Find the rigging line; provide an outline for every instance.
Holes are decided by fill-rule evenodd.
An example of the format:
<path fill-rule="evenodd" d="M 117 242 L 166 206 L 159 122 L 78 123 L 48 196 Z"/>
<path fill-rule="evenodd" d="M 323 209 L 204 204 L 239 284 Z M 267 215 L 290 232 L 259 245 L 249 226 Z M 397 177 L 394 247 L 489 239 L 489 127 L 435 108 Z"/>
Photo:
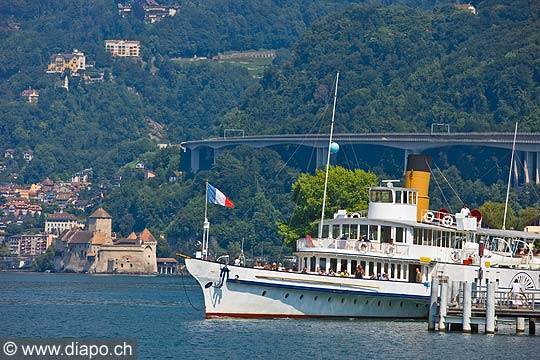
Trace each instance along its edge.
<path fill-rule="evenodd" d="M 360 163 L 356 153 L 354 145 L 352 143 L 352 138 L 353 137 L 349 136 L 349 141 L 351 141 L 351 145 L 352 151 L 354 158 L 355 164 L 355 168 L 360 169 Z"/>
<path fill-rule="evenodd" d="M 482 175 L 479 179 L 485 179 L 488 174 L 492 172 L 495 168 L 499 167 L 500 163 L 508 158 L 509 154 L 505 154 L 502 158 L 498 159 L 498 158 L 495 159 L 496 163 L 495 165 L 494 165 L 488 170 L 484 173 Z"/>
<path fill-rule="evenodd" d="M 318 124 L 319 129 L 317 133 L 320 133 L 322 126 L 322 121 L 326 115 L 330 107 L 331 92 L 330 93 L 325 104 L 323 113 L 318 117 L 319 121 L 313 123 L 313 126 L 309 130 L 307 134 L 311 134 Z M 305 142 L 306 137 L 304 137 L 301 142 L 301 143 L 296 146 L 296 148 L 291 155 L 283 165 L 278 171 L 274 177 L 275 180 L 284 168 L 285 169 L 294 156 L 299 150 L 300 148 Z M 311 163 L 313 156 L 313 150 L 310 154 L 309 160 L 307 164 Z M 264 192 L 265 191 L 269 185 L 264 188 Z M 307 165 L 306 166 L 306 172 L 307 170 Z"/>
<path fill-rule="evenodd" d="M 463 202 L 459 195 L 448 180 L 445 176 L 440 168 L 436 165 L 435 166 L 440 173 L 443 178 L 449 186 L 453 192 L 460 202 Z M 430 169 L 431 171 L 431 166 Z M 429 164 L 428 165 L 429 167 Z"/>
<path fill-rule="evenodd" d="M 442 189 L 439 183 L 435 174 L 434 172 L 433 175 L 433 179 L 434 179 L 437 186 L 439 190 L 440 191 L 446 205 L 449 208 L 450 212 L 453 212 L 449 202 L 446 197 L 443 190 Z"/>

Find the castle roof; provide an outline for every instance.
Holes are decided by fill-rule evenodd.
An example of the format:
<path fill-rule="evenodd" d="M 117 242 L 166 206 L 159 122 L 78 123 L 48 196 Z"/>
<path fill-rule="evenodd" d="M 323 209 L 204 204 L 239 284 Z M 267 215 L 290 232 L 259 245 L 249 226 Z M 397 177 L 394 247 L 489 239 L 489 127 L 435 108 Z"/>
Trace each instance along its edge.
<path fill-rule="evenodd" d="M 89 243 L 91 242 L 93 237 L 94 237 L 94 233 L 90 231 L 85 231 L 75 228 L 74 228 L 65 232 L 61 237 L 61 241 L 66 241 L 71 244 L 80 243 L 78 244 Z"/>
<path fill-rule="evenodd" d="M 157 241 L 151 233 L 146 227 L 140 235 L 140 239 L 144 242 L 157 242 Z"/>
<path fill-rule="evenodd" d="M 105 244 L 107 234 L 103 232 L 99 231 L 98 231 L 96 232 L 95 232 L 93 237 L 92 240 L 92 244 L 95 245 L 101 245 Z"/>
<path fill-rule="evenodd" d="M 105 218 L 112 219 L 112 218 L 104 209 L 100 207 L 89 216 L 89 218 Z"/>
<path fill-rule="evenodd" d="M 68 213 L 63 213 L 56 212 L 58 213 L 54 213 L 48 216 L 48 219 L 63 220 L 74 220 L 78 219 L 73 215 Z"/>
<path fill-rule="evenodd" d="M 136 236 L 135 232 L 133 232 L 126 238 L 129 239 L 137 239 L 137 234 Z"/>

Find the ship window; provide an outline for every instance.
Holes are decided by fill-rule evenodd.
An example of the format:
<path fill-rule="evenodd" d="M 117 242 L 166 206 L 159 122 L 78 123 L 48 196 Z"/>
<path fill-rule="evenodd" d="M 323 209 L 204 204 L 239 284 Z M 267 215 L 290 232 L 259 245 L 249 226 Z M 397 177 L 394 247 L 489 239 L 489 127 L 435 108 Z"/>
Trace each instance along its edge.
<path fill-rule="evenodd" d="M 327 225 L 323 225 L 322 236 L 322 238 L 328 238 L 329 234 L 329 226 Z"/>
<path fill-rule="evenodd" d="M 346 270 L 347 270 L 348 260 L 344 259 L 343 258 L 340 262 L 341 267 L 340 271 L 342 272 Z"/>
<path fill-rule="evenodd" d="M 331 258 L 330 261 L 330 268 L 335 271 L 336 271 L 337 267 L 337 259 L 335 258 Z"/>
<path fill-rule="evenodd" d="M 389 226 L 381 226 L 381 237 L 380 241 L 386 243 L 388 243 L 391 237 L 391 227 Z"/>
<path fill-rule="evenodd" d="M 390 278 L 394 279 L 395 277 L 395 264 L 390 264 Z"/>
<path fill-rule="evenodd" d="M 368 228 L 368 226 L 366 225 L 360 225 L 360 239 L 367 240 Z"/>
<path fill-rule="evenodd" d="M 287 293 L 283 296 L 286 298 L 290 297 L 289 296 L 289 293 Z"/>
<path fill-rule="evenodd" d="M 396 269 L 397 270 L 396 273 L 396 277 L 397 279 L 401 279 L 401 264 L 397 264 Z"/>
<path fill-rule="evenodd" d="M 340 238 L 341 235 L 340 230 L 340 225 L 333 225 L 332 230 L 332 236 L 335 240 L 336 239 Z"/>
<path fill-rule="evenodd" d="M 321 270 L 326 270 L 327 265 L 326 264 L 326 258 L 320 258 L 319 261 L 319 266 Z"/>
<path fill-rule="evenodd" d="M 374 241 L 378 241 L 378 226 L 376 225 L 370 225 L 369 228 L 369 234 L 368 236 L 369 240 Z"/>
<path fill-rule="evenodd" d="M 371 202 L 389 203 L 393 203 L 392 192 L 391 190 L 372 190 L 370 196 L 371 194 Z"/>
<path fill-rule="evenodd" d="M 395 193 L 395 203 L 402 203 L 402 191 L 396 190 Z"/>
<path fill-rule="evenodd" d="M 316 257 L 312 256 L 314 257 L 310 257 L 310 266 L 309 270 L 310 272 L 314 272 L 316 268 Z"/>
<path fill-rule="evenodd" d="M 362 267 L 366 273 L 366 275 L 369 275 L 367 271 L 369 270 L 366 267 L 366 262 L 364 261 L 360 261 L 360 266 L 362 266 Z"/>
<path fill-rule="evenodd" d="M 353 276 L 356 271 L 357 265 L 357 261 L 355 260 L 351 260 L 351 270 L 350 275 Z"/>
<path fill-rule="evenodd" d="M 374 275 L 376 274 L 376 270 L 374 266 L 374 262 L 369 262 L 369 276 Z"/>
<path fill-rule="evenodd" d="M 352 225 L 350 225 L 349 238 L 354 240 L 358 239 L 358 225 L 354 224 Z"/>
<path fill-rule="evenodd" d="M 395 241 L 401 243 L 405 242 L 404 241 L 404 228 L 400 227 L 396 227 L 395 230 Z"/>

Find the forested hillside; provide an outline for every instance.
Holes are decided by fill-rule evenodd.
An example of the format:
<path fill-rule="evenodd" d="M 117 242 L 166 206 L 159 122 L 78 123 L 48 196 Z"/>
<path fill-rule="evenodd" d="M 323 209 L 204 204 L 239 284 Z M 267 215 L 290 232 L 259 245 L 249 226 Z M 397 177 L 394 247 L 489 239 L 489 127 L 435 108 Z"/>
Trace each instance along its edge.
<path fill-rule="evenodd" d="M 432 123 L 450 124 L 452 131 L 511 131 L 515 122 L 519 119 L 521 131 L 538 131 L 540 127 L 540 27 L 538 2 L 485 1 L 478 4 L 478 15 L 446 6 L 427 12 L 419 9 L 378 7 L 362 5 L 353 6 L 341 13 L 331 15 L 316 22 L 293 48 L 290 62 L 267 73 L 256 95 L 249 98 L 244 108 L 247 115 L 242 127 L 274 133 L 302 132 L 312 124 L 326 105 L 335 71 L 340 70 L 342 75 L 337 120 L 338 131 L 366 132 L 375 131 L 426 131 Z"/>
<path fill-rule="evenodd" d="M 115 218 L 114 229 L 124 235 L 148 227 L 157 234 L 165 234 L 171 246 L 190 250 L 200 237 L 205 178 L 228 194 L 236 203 L 236 209 L 210 208 L 214 248 L 237 252 L 243 237 L 250 252 L 285 253 L 276 224 L 311 222 L 296 216 L 292 185 L 307 169 L 288 159 L 298 149 L 235 149 L 223 151 L 212 169 L 196 174 L 183 174 L 176 183 L 168 183 L 167 175 L 178 170 L 183 153 L 175 148 L 157 150 L 157 143 L 171 143 L 222 135 L 225 128 L 244 129 L 246 134 L 327 132 L 332 88 L 336 70 L 341 72 L 335 130 L 356 132 L 427 131 L 432 123 L 448 123 L 452 131 L 510 131 L 519 119 L 521 131 L 540 131 L 540 35 L 539 3 L 530 1 L 472 1 L 479 14 L 454 7 L 455 1 L 419 0 L 376 1 L 328 0 L 217 1 L 161 1 L 180 5 L 178 14 L 151 25 L 135 15 L 120 17 L 114 0 L 20 1 L 0 2 L 0 149 L 34 150 L 33 161 L 1 159 L 8 171 L 0 172 L 0 181 L 15 181 L 29 183 L 45 178 L 64 179 L 84 168 L 93 168 L 93 182 L 104 185 L 104 205 Z M 478 207 L 488 200 L 501 201 L 509 160 L 503 152 L 465 149 L 450 154 L 434 152 L 435 162 L 460 191 L 459 197 L 442 180 L 442 174 L 434 175 L 442 184 L 432 183 L 434 206 L 458 207 L 463 200 Z M 93 72 L 105 74 L 102 82 L 89 82 L 77 76 L 45 73 L 51 54 L 70 53 L 74 48 L 84 52 Z M 246 66 L 213 60 L 186 61 L 193 57 L 211 57 L 225 51 L 275 49 L 278 55 L 260 77 L 253 77 Z M 389 151 L 366 149 L 355 155 L 356 165 L 382 176 L 399 174 L 402 158 Z M 140 58 L 113 58 L 104 48 L 105 39 L 125 39 L 141 41 Z M 514 212 L 538 205 L 538 186 L 512 193 Z M 158 176 L 146 180 L 132 168 L 136 161 L 144 161 Z M 19 96 L 30 87 L 40 91 L 39 103 L 30 104 Z M 112 177 L 123 178 L 120 188 L 110 186 Z M 161 242 L 161 255 L 169 251 Z M 66 75 L 70 90 L 63 88 Z"/>

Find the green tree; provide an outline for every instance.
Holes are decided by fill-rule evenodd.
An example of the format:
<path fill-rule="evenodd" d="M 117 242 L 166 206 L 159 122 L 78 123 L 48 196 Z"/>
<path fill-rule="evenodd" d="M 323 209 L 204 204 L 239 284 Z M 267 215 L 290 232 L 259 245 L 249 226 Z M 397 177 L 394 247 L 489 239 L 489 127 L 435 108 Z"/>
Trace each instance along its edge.
<path fill-rule="evenodd" d="M 55 249 L 54 245 L 50 245 L 47 249 L 45 253 L 35 258 L 33 265 L 34 270 L 36 271 L 43 272 L 49 270 L 49 271 L 53 271 L 55 270 L 54 261 L 55 253 Z"/>
<path fill-rule="evenodd" d="M 491 228 L 501 229 L 503 225 L 505 203 L 500 203 L 488 201 L 483 204 L 479 208 L 483 216 L 483 223 L 484 223 Z M 506 228 L 509 229 L 515 226 L 516 222 L 515 214 L 512 208 L 508 207 L 506 223 Z"/>
<path fill-rule="evenodd" d="M 322 208 L 325 174 L 324 170 L 317 170 L 315 175 L 303 174 L 292 186 L 292 196 L 296 206 L 294 213 L 287 223 L 282 222 L 278 223 L 280 235 L 284 236 L 286 244 L 290 244 L 299 237 L 309 234 L 316 235 L 316 228 L 312 223 L 320 218 Z M 367 209 L 368 203 L 368 187 L 377 185 L 377 178 L 373 173 L 357 170 L 353 171 L 337 166 L 329 168 L 327 198 L 325 212 L 325 217 L 329 217 L 339 209 L 345 209 L 349 211 L 358 211 Z"/>
<path fill-rule="evenodd" d="M 0 257 L 6 257 L 10 255 L 10 249 L 9 245 L 5 244 L 2 244 L 0 247 Z"/>

